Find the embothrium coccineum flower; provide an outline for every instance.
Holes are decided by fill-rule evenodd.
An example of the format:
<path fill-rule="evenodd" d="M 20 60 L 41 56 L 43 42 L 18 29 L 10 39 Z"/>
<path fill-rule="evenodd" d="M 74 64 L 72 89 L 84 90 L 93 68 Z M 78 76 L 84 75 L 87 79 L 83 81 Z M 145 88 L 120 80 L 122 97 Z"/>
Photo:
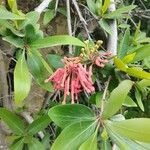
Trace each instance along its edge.
<path fill-rule="evenodd" d="M 75 103 L 75 100 L 76 102 L 78 98 L 78 94 L 84 90 L 88 93 L 92 93 L 96 90 L 95 89 L 93 85 L 92 76 L 92 64 L 87 71 L 86 67 L 82 67 L 84 66 L 80 63 L 80 57 L 69 58 L 65 57 L 64 58 L 63 60 L 65 65 L 64 68 L 58 68 L 54 73 L 54 74 L 49 77 L 45 82 L 49 82 L 49 81 L 53 82 L 54 88 L 58 90 L 63 90 L 64 92 L 64 98 L 62 103 L 65 104 L 66 102 L 66 97 L 71 94 L 71 103 Z"/>

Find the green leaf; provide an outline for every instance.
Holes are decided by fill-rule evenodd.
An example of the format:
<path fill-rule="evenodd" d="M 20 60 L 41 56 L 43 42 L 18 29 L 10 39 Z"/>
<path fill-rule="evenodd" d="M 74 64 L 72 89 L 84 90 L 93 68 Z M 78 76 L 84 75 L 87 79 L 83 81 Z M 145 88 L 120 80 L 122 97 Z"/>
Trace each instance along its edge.
<path fill-rule="evenodd" d="M 24 145 L 24 139 L 22 138 L 12 144 L 10 148 L 10 150 L 22 150 Z"/>
<path fill-rule="evenodd" d="M 25 18 L 25 17 L 17 15 L 6 10 L 4 7 L 0 6 L 0 19 L 8 20 L 6 19 L 15 20 L 24 20 Z"/>
<path fill-rule="evenodd" d="M 86 0 L 87 4 L 87 5 L 91 11 L 95 14 L 96 12 L 96 6 L 94 0 Z"/>
<path fill-rule="evenodd" d="M 39 56 L 36 52 L 33 51 L 35 50 L 33 50 L 29 52 L 28 55 L 27 59 L 28 65 L 33 76 L 36 82 L 43 88 L 49 91 L 53 91 L 53 90 L 52 86 L 50 82 L 48 83 L 43 82 L 45 81 L 46 78 L 47 80 L 47 69 L 46 71 L 44 64 L 43 66 L 43 62 L 42 62 L 40 57 L 41 57 L 43 56 Z"/>
<path fill-rule="evenodd" d="M 95 133 L 90 136 L 80 147 L 79 150 L 97 150 L 97 131 L 95 131 Z"/>
<path fill-rule="evenodd" d="M 106 12 L 110 4 L 110 0 L 104 0 L 104 3 L 102 7 L 102 15 Z"/>
<path fill-rule="evenodd" d="M 28 146 L 29 150 L 39 150 L 37 149 L 41 150 L 45 150 L 45 148 L 43 144 L 36 139 L 34 138 L 32 138 L 30 142 L 29 144 L 28 142 Z"/>
<path fill-rule="evenodd" d="M 129 28 L 127 29 L 126 30 L 120 44 L 118 53 L 117 57 L 118 55 L 118 58 L 122 59 L 125 55 L 126 56 L 129 46 L 130 36 L 130 29 Z"/>
<path fill-rule="evenodd" d="M 80 104 L 76 104 L 72 105 L 70 104 L 66 104 L 68 105 L 59 105 L 54 107 L 49 110 L 48 114 L 52 120 L 56 124 L 60 127 L 64 128 L 69 125 L 76 122 L 89 121 L 95 120 L 95 117 L 93 112 L 89 108 L 85 106 Z"/>
<path fill-rule="evenodd" d="M 94 132 L 96 124 L 96 122 L 86 121 L 82 121 L 84 122 L 80 122 L 72 124 L 64 129 L 61 133 L 57 138 L 53 144 L 51 148 L 51 150 L 59 150 L 63 148 L 63 150 L 77 150 L 83 142 L 85 142 Z"/>
<path fill-rule="evenodd" d="M 85 45 L 83 42 L 76 38 L 68 35 L 55 35 L 57 36 L 52 36 L 48 37 L 38 40 L 35 41 L 30 44 L 30 47 L 34 49 L 51 47 L 61 45 L 74 45 L 84 47 Z"/>
<path fill-rule="evenodd" d="M 122 59 L 122 62 L 125 64 L 127 64 L 133 61 L 134 58 L 136 53 L 132 53 L 127 55 Z"/>
<path fill-rule="evenodd" d="M 135 87 L 135 97 L 140 108 L 144 113 L 144 106 L 142 102 L 142 97 L 140 92 L 137 87 L 136 89 Z"/>
<path fill-rule="evenodd" d="M 109 25 L 104 19 L 100 19 L 100 21 L 98 21 L 99 24 L 102 29 L 111 35 L 112 33 L 111 29 Z"/>
<path fill-rule="evenodd" d="M 114 58 L 114 65 L 120 70 L 126 72 L 127 68 L 127 67 L 124 63 L 123 61 L 118 58 Z"/>
<path fill-rule="evenodd" d="M 25 53 L 24 50 L 22 54 L 21 54 L 15 67 L 14 74 L 14 95 L 16 104 L 19 104 L 27 97 L 30 90 L 31 83 L 31 79 L 29 71 L 26 63 L 25 57 Z"/>
<path fill-rule="evenodd" d="M 128 5 L 130 6 L 125 6 L 116 10 L 117 11 L 114 11 L 108 14 L 103 15 L 103 18 L 114 19 L 124 18 L 128 15 L 124 15 L 126 14 L 130 11 L 136 7 L 136 5 Z"/>
<path fill-rule="evenodd" d="M 104 110 L 102 116 L 105 119 L 109 118 L 115 114 L 120 108 L 121 107 L 123 102 L 125 101 L 126 97 L 130 90 L 133 84 L 133 82 L 129 80 L 125 80 L 121 82 L 111 93 L 109 98 L 107 102 L 104 106 Z"/>
<path fill-rule="evenodd" d="M 123 104 L 124 106 L 129 107 L 137 107 L 137 104 L 133 101 L 131 97 L 127 96 Z"/>
<path fill-rule="evenodd" d="M 147 147 L 134 141 L 124 137 L 118 134 L 113 130 L 111 128 L 111 123 L 110 125 L 106 124 L 106 127 L 109 135 L 112 141 L 117 144 L 117 146 L 121 149 L 134 150 L 132 149 L 143 150 L 149 150 L 146 148 Z"/>
<path fill-rule="evenodd" d="M 47 115 L 43 115 L 45 116 L 42 116 L 32 122 L 27 129 L 27 131 L 28 133 L 33 135 L 40 131 L 41 131 L 49 125 L 51 121 L 50 117 Z"/>
<path fill-rule="evenodd" d="M 101 150 L 112 150 L 112 147 L 109 141 L 110 140 L 102 140 L 101 146 Z"/>
<path fill-rule="evenodd" d="M 149 141 L 150 143 L 150 131 L 149 133 L 150 129 L 150 119 L 146 118 L 135 118 L 137 119 L 132 119 L 116 122 L 112 122 L 109 127 L 115 132 L 120 135 L 124 136 L 133 140 L 135 140 L 148 143 Z"/>
<path fill-rule="evenodd" d="M 150 86 L 150 80 L 144 79 L 138 82 L 137 83 L 140 87 L 144 88 Z"/>
<path fill-rule="evenodd" d="M 150 56 L 149 56 L 145 58 L 144 59 L 143 66 L 146 66 L 149 70 L 150 66 Z"/>
<path fill-rule="evenodd" d="M 131 76 L 133 76 L 139 78 L 146 79 L 150 79 L 150 73 L 147 72 L 143 70 L 140 69 L 142 68 L 133 67 L 131 68 L 127 68 L 126 72 Z"/>
<path fill-rule="evenodd" d="M 62 61 L 61 62 L 62 58 L 62 57 L 58 55 L 52 54 L 48 54 L 47 58 L 51 66 L 55 68 L 56 69 L 64 67 L 64 65 Z"/>
<path fill-rule="evenodd" d="M 13 45 L 17 48 L 19 48 L 23 49 L 24 45 L 24 43 L 22 39 L 16 36 L 5 36 L 7 37 L 3 37 L 2 39 L 7 42 Z"/>
<path fill-rule="evenodd" d="M 145 58 L 150 57 L 150 53 L 149 52 L 150 48 L 150 44 L 148 44 L 144 45 L 144 46 L 139 48 L 139 49 L 136 50 L 136 53 L 134 58 L 132 62 L 143 60 Z"/>
<path fill-rule="evenodd" d="M 50 9 L 46 11 L 44 15 L 43 22 L 44 25 L 47 25 L 55 16 L 55 11 Z"/>
<path fill-rule="evenodd" d="M 9 127 L 12 131 L 18 135 L 20 135 L 24 133 L 24 123 L 19 116 L 18 116 L 12 112 L 7 110 L 8 109 L 2 108 L 0 108 L 0 117 Z"/>

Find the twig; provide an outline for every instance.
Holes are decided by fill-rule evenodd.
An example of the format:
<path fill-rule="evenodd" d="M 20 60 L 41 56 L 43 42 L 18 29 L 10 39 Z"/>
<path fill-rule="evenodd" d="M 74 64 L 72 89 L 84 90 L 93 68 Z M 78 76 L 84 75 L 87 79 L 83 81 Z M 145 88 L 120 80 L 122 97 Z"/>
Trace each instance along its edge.
<path fill-rule="evenodd" d="M 56 16 L 58 6 L 59 0 L 56 0 L 55 7 L 55 14 Z"/>
<path fill-rule="evenodd" d="M 34 121 L 33 119 L 28 112 L 23 112 L 19 114 L 30 124 Z M 45 134 L 41 131 L 39 131 L 38 134 L 41 139 L 43 139 L 44 135 Z"/>
<path fill-rule="evenodd" d="M 4 62 L 2 50 L 0 50 L 0 71 L 1 69 L 0 74 L 1 85 L 3 85 L 1 87 L 2 93 L 1 93 L 3 97 L 3 106 L 8 109 L 11 110 L 12 110 L 12 104 L 9 98 L 8 97 L 9 93 L 8 92 L 7 77 L 7 75 L 5 67 L 5 63 Z"/>
<path fill-rule="evenodd" d="M 71 37 L 72 35 L 72 31 L 71 20 L 70 7 L 70 0 L 66 0 L 67 14 L 67 21 L 68 29 L 68 33 Z M 72 54 L 72 47 L 70 44 L 69 49 L 69 53 Z"/>
<path fill-rule="evenodd" d="M 40 15 L 44 10 L 44 9 L 48 7 L 49 3 L 53 0 L 44 0 L 39 6 L 35 8 L 35 11 L 39 13 Z"/>
<path fill-rule="evenodd" d="M 115 19 L 113 20 L 112 20 L 110 24 L 110 28 L 112 32 L 111 36 L 110 34 L 109 36 L 107 46 L 107 50 L 111 51 L 112 53 L 112 55 L 116 55 L 117 53 L 117 42 L 118 38 L 117 27 L 117 23 Z M 116 9 L 114 0 L 111 0 L 111 3 L 108 9 L 110 12 L 117 10 Z"/>
<path fill-rule="evenodd" d="M 110 75 L 106 84 L 102 98 L 101 103 L 101 108 L 100 117 L 102 115 L 104 108 L 104 101 L 105 101 L 108 88 L 111 78 L 111 77 Z"/>
<path fill-rule="evenodd" d="M 79 17 L 79 18 L 83 25 L 88 36 L 89 40 L 91 40 L 91 38 L 89 32 L 87 28 L 87 24 L 84 18 L 83 18 L 80 10 L 78 4 L 76 0 L 72 0 L 73 3 Z"/>

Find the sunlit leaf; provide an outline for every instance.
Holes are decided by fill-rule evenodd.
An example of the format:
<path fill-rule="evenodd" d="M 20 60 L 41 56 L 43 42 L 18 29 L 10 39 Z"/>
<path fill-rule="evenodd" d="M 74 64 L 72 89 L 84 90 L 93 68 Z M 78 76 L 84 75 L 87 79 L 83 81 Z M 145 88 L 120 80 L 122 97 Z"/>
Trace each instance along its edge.
<path fill-rule="evenodd" d="M 44 15 L 43 22 L 44 25 L 46 25 L 53 19 L 55 15 L 55 11 L 50 9 L 46 11 Z"/>
<path fill-rule="evenodd" d="M 110 0 L 104 0 L 104 3 L 102 7 L 102 15 L 106 12 L 110 4 Z"/>
<path fill-rule="evenodd" d="M 89 121 L 95 120 L 95 118 L 94 114 L 89 108 L 85 106 L 80 104 L 76 104 L 72 105 L 70 104 L 66 104 L 68 105 L 59 105 L 54 107 L 49 110 L 48 114 L 54 123 L 63 128 L 64 128 L 69 125 L 76 122 Z"/>
<path fill-rule="evenodd" d="M 10 111 L 8 111 L 8 110 L 4 108 L 0 108 L 0 117 L 9 127 L 12 131 L 18 135 L 20 135 L 24 133 L 24 123 L 22 119 L 21 121 L 21 118 L 14 113 Z"/>
<path fill-rule="evenodd" d="M 97 133 L 95 130 L 95 133 L 90 136 L 80 147 L 79 150 L 97 150 Z"/>
<path fill-rule="evenodd" d="M 124 71 L 126 72 L 127 68 L 127 67 L 123 62 L 123 61 L 118 58 L 114 58 L 114 64 L 119 70 Z"/>
<path fill-rule="evenodd" d="M 127 96 L 123 104 L 124 106 L 131 107 L 137 107 L 137 104 L 133 101 L 131 97 Z"/>
<path fill-rule="evenodd" d="M 85 45 L 83 42 L 76 38 L 68 35 L 55 35 L 57 36 L 52 36 L 48 37 L 38 40 L 36 40 L 30 44 L 30 47 L 34 49 L 37 48 L 35 49 L 42 48 L 51 47 L 61 45 L 74 45 L 84 47 Z"/>
<path fill-rule="evenodd" d="M 18 138 L 16 142 L 16 139 L 14 143 L 13 141 L 13 143 L 10 147 L 10 150 L 22 150 L 23 148 L 24 143 L 24 139 L 22 138 L 18 140 Z"/>
<path fill-rule="evenodd" d="M 65 128 L 57 138 L 53 144 L 51 148 L 51 150 L 59 150 L 63 148 L 63 150 L 77 150 L 83 142 L 85 142 L 94 132 L 96 123 L 94 122 L 88 121 L 85 121 L 81 122 L 75 123 Z"/>
<path fill-rule="evenodd" d="M 20 56 L 17 63 L 15 67 L 14 74 L 14 93 L 15 101 L 18 105 L 19 104 L 27 97 L 30 90 L 31 83 L 31 79 L 30 75 L 26 62 L 25 57 L 25 53 L 23 52 Z"/>
<path fill-rule="evenodd" d="M 133 140 L 135 140 L 148 143 L 149 141 L 150 143 L 150 131 L 149 133 L 150 129 L 150 119 L 146 118 L 138 118 L 134 119 L 130 119 L 122 121 L 116 122 L 111 122 L 113 123 L 109 124 L 109 128 L 118 134 L 124 136 Z"/>
<path fill-rule="evenodd" d="M 44 145 L 35 138 L 32 138 L 30 142 L 29 141 L 28 146 L 29 150 L 39 150 L 37 149 L 41 150 L 45 150 L 45 149 Z"/>
<path fill-rule="evenodd" d="M 125 80 L 123 81 L 112 91 L 108 100 L 105 104 L 104 106 L 104 110 L 102 116 L 105 119 L 109 118 L 115 114 L 121 107 L 126 98 L 126 97 L 130 90 L 133 84 L 133 82 L 129 80 Z"/>
<path fill-rule="evenodd" d="M 133 61 L 134 58 L 136 53 L 131 53 L 133 54 L 129 54 L 125 56 L 122 60 L 123 63 L 126 64 L 127 64 Z"/>

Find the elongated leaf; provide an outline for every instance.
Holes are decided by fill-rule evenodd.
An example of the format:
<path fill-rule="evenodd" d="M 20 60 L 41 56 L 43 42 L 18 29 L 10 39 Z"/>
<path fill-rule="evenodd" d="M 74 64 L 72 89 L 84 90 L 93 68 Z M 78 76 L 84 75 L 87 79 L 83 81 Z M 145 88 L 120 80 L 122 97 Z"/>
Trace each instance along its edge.
<path fill-rule="evenodd" d="M 110 97 L 107 102 L 104 106 L 104 110 L 102 116 L 105 119 L 109 118 L 115 114 L 120 108 L 125 100 L 127 95 L 131 88 L 133 84 L 132 81 L 128 80 L 125 80 L 123 81 L 119 84 L 117 88 L 116 88 L 111 92 Z"/>
<path fill-rule="evenodd" d="M 131 139 L 143 142 L 150 142 L 150 131 L 149 133 L 150 129 L 150 119 L 144 118 L 135 118 L 137 119 L 132 119 L 116 122 L 111 123 L 110 126 L 111 130 L 112 130 L 118 134 L 122 135 L 123 136 L 127 137 Z"/>
<path fill-rule="evenodd" d="M 9 43 L 13 45 L 17 48 L 19 48 L 23 49 L 24 43 L 22 39 L 16 36 L 7 36 L 3 38 L 3 40 L 8 42 Z"/>
<path fill-rule="evenodd" d="M 42 48 L 51 47 L 61 45 L 74 45 L 84 47 L 85 45 L 83 42 L 76 38 L 71 36 L 65 35 L 55 35 L 57 36 L 52 36 L 48 37 L 38 40 L 35 41 L 30 44 L 31 49 L 32 48 L 37 48 L 35 49 Z"/>
<path fill-rule="evenodd" d="M 132 76 L 143 79 L 150 79 L 150 73 L 147 72 L 136 67 L 131 67 L 133 68 L 127 68 L 126 72 L 131 76 Z"/>
<path fill-rule="evenodd" d="M 136 89 L 135 87 L 135 97 L 140 108 L 144 113 L 144 106 L 142 101 L 142 97 L 140 92 L 137 87 Z"/>
<path fill-rule="evenodd" d="M 111 125 L 106 124 L 106 127 L 109 135 L 112 141 L 117 144 L 117 145 L 120 149 L 124 149 L 131 150 L 135 149 L 139 150 L 137 149 L 142 150 L 149 150 L 146 148 L 147 147 L 143 145 L 138 143 L 137 142 L 124 137 L 118 134 L 113 130 L 112 131 Z"/>
<path fill-rule="evenodd" d="M 4 7 L 0 6 L 0 19 L 8 20 L 6 19 L 15 20 L 24 20 L 25 18 L 25 17 L 17 15 L 6 10 Z"/>
<path fill-rule="evenodd" d="M 76 122 L 89 121 L 95 120 L 95 117 L 93 112 L 87 107 L 83 105 L 78 104 L 70 105 L 72 104 L 68 104 L 66 105 L 59 105 L 54 107 L 49 110 L 48 114 L 52 120 L 53 121 L 59 126 L 63 128 L 64 128 L 69 125 Z"/>
<path fill-rule="evenodd" d="M 147 44 L 142 47 L 136 50 L 136 53 L 134 58 L 132 62 L 143 60 L 145 58 L 150 57 L 150 51 L 149 53 L 150 48 L 150 44 Z"/>
<path fill-rule="evenodd" d="M 91 11 L 95 14 L 96 12 L 96 6 L 94 0 L 86 0 L 87 4 L 87 5 Z"/>
<path fill-rule="evenodd" d="M 130 38 L 130 29 L 129 28 L 127 29 L 126 30 L 122 40 L 121 41 L 119 48 L 118 55 L 118 56 L 121 60 L 124 56 L 126 56 L 128 50 Z"/>
<path fill-rule="evenodd" d="M 127 96 L 123 104 L 124 106 L 131 107 L 137 107 L 137 104 L 130 98 L 132 97 Z"/>
<path fill-rule="evenodd" d="M 133 61 L 134 58 L 136 53 L 132 53 L 127 55 L 122 59 L 122 62 L 125 64 L 127 64 Z"/>
<path fill-rule="evenodd" d="M 27 128 L 28 133 L 33 135 L 40 131 L 41 131 L 48 126 L 49 123 L 50 125 L 51 120 L 49 116 L 47 115 L 43 115 L 45 116 L 42 116 L 39 118 L 35 120 L 29 125 L 28 130 Z"/>
<path fill-rule="evenodd" d="M 28 53 L 28 57 L 27 59 L 28 65 L 35 80 L 41 87 L 49 91 L 53 91 L 51 83 L 47 83 L 43 82 L 45 81 L 46 78 L 47 80 L 48 74 L 47 76 L 47 71 L 40 57 L 43 57 L 38 55 L 34 52 L 34 50 L 31 51 L 33 52 Z"/>
<path fill-rule="evenodd" d="M 127 68 L 127 67 L 124 63 L 123 61 L 118 58 L 114 58 L 114 65 L 120 70 L 126 72 Z"/>
<path fill-rule="evenodd" d="M 28 142 L 28 146 L 29 150 L 45 150 L 45 148 L 43 144 L 36 139 L 34 138 L 32 138 L 30 142 L 29 144 Z"/>
<path fill-rule="evenodd" d="M 103 19 L 99 20 L 101 21 L 98 21 L 99 24 L 102 29 L 111 35 L 112 33 L 111 29 L 108 23 Z"/>
<path fill-rule="evenodd" d="M 24 143 L 24 139 L 22 138 L 20 139 L 16 142 L 11 145 L 10 150 L 22 150 L 23 148 Z"/>
<path fill-rule="evenodd" d="M 110 0 L 104 0 L 104 5 L 102 7 L 102 15 L 106 12 L 110 4 Z"/>
<path fill-rule="evenodd" d="M 150 86 L 150 80 L 144 79 L 140 81 L 137 83 L 141 88 L 142 86 L 142 88 Z"/>
<path fill-rule="evenodd" d="M 18 135 L 20 135 L 24 133 L 24 123 L 17 115 L 12 112 L 7 110 L 8 109 L 2 108 L 0 108 L 0 117 L 9 127 L 12 131 Z"/>
<path fill-rule="evenodd" d="M 89 138 L 94 132 L 96 123 L 95 122 L 87 121 L 85 122 L 83 122 L 75 123 L 65 128 L 57 138 L 52 146 L 51 150 L 59 150 L 63 148 L 63 150 L 77 150 L 81 144 Z"/>
<path fill-rule="evenodd" d="M 109 141 L 110 140 L 102 140 L 101 147 L 102 150 L 112 150 L 112 147 Z"/>
<path fill-rule="evenodd" d="M 95 133 L 88 138 L 80 147 L 79 150 L 97 150 L 97 133 L 95 130 Z"/>
<path fill-rule="evenodd" d="M 127 16 L 123 14 L 127 13 L 136 7 L 136 5 L 128 5 L 130 6 L 125 6 L 116 10 L 116 11 L 111 12 L 111 13 L 103 15 L 103 18 L 113 19 L 117 19 L 126 17 Z"/>
<path fill-rule="evenodd" d="M 50 9 L 46 11 L 44 15 L 43 22 L 44 25 L 47 25 L 55 16 L 55 11 Z"/>
<path fill-rule="evenodd" d="M 15 101 L 18 105 L 19 104 L 27 97 L 30 90 L 31 82 L 31 80 L 28 68 L 26 62 L 25 57 L 25 53 L 23 52 L 20 56 L 17 63 L 15 67 L 14 74 L 14 93 Z"/>
<path fill-rule="evenodd" d="M 56 69 L 64 67 L 64 65 L 62 61 L 61 62 L 62 57 L 58 55 L 52 54 L 48 54 L 47 58 L 51 66 L 55 68 Z"/>

